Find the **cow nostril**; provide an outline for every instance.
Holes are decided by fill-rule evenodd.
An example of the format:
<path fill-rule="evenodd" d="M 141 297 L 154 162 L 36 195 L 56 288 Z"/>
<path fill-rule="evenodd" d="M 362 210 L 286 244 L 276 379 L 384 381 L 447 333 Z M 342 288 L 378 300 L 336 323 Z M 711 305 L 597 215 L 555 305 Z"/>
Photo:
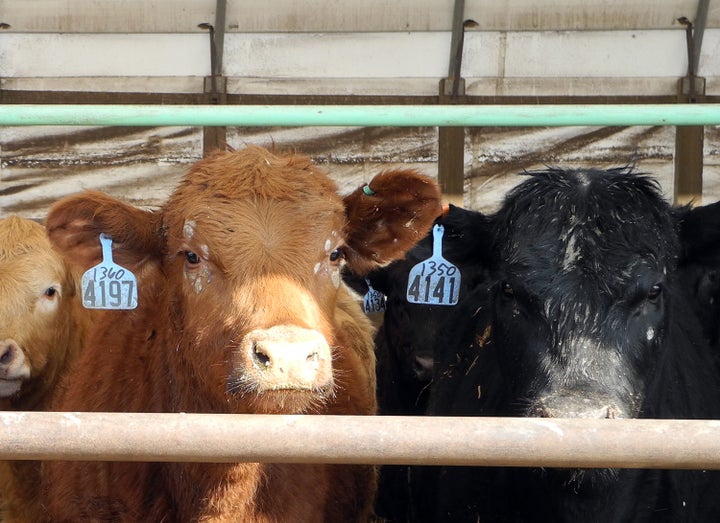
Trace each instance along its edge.
<path fill-rule="evenodd" d="M 10 363 L 13 358 L 14 350 L 13 345 L 10 344 L 6 346 L 5 345 L 2 355 L 0 355 L 0 364 L 5 365 Z"/>
<path fill-rule="evenodd" d="M 417 379 L 421 380 L 428 380 L 432 378 L 433 366 L 433 358 L 424 356 L 415 356 L 413 363 L 413 371 Z"/>
<path fill-rule="evenodd" d="M 253 352 L 253 357 L 255 364 L 262 368 L 269 368 L 271 365 L 271 358 L 264 352 L 256 346 Z"/>
<path fill-rule="evenodd" d="M 313 352 L 307 356 L 306 361 L 309 362 L 313 363 L 318 361 L 319 357 L 318 353 L 317 352 Z"/>

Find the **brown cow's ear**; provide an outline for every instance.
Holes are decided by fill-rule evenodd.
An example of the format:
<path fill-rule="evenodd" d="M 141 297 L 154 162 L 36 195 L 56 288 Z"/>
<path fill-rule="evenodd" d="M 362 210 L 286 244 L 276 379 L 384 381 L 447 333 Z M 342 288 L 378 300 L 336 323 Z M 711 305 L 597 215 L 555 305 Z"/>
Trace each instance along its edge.
<path fill-rule="evenodd" d="M 387 171 L 378 175 L 367 185 L 358 189 L 344 198 L 347 219 L 346 240 L 347 245 L 346 258 L 350 269 L 357 274 L 363 275 L 374 268 L 404 257 L 405 253 L 427 234 L 434 221 L 442 212 L 440 191 L 435 181 L 413 170 L 400 169 Z"/>
<path fill-rule="evenodd" d="M 84 270 L 102 262 L 102 251 L 99 236 L 102 232 L 113 239 L 113 258 L 115 262 L 129 268 L 133 268 L 149 257 L 160 257 L 162 250 L 162 241 L 159 233 L 160 218 L 159 214 L 140 209 L 97 191 L 87 191 L 82 193 L 61 199 L 52 206 L 46 218 L 45 223 L 49 237 L 54 248 L 71 264 Z"/>

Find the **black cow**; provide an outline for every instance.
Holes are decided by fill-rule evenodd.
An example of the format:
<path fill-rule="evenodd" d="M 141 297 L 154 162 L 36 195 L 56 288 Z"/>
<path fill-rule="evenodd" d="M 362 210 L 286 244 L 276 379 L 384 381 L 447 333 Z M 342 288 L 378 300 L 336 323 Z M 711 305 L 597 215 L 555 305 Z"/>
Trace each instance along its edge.
<path fill-rule="evenodd" d="M 429 385 L 432 379 L 436 331 L 445 318 L 452 315 L 453 306 L 410 303 L 407 299 L 408 279 L 411 269 L 417 264 L 431 257 L 433 253 L 433 231 L 407 253 L 404 259 L 396 261 L 386 267 L 372 271 L 367 278 L 373 288 L 383 293 L 387 299 L 383 322 L 375 338 L 377 356 L 379 413 L 389 415 L 419 415 L 425 412 Z M 444 257 L 459 268 L 462 274 L 459 292 L 460 301 L 476 286 L 485 279 L 484 269 L 472 262 L 466 266 L 462 262 L 476 259 L 476 253 L 467 250 L 474 245 L 466 236 L 479 222 L 484 223 L 484 218 L 477 213 L 450 205 L 446 213 L 435 222 L 445 227 L 441 250 Z"/>
<path fill-rule="evenodd" d="M 547 170 L 535 173 L 508 194 L 501 209 L 465 236 L 474 242 L 475 263 L 489 270 L 488 284 L 479 287 L 453 310 L 436 343 L 454 347 L 437 362 L 428 410 L 429 414 L 601 418 L 720 418 L 720 370 L 695 310 L 703 288 L 712 293 L 712 262 L 720 253 L 720 206 L 673 208 L 665 201 L 655 181 L 628 168 L 604 170 Z M 720 476 L 719 472 L 621 469 L 562 470 L 558 469 L 445 467 L 413 469 L 414 521 L 555 522 L 720 521 Z"/>
<path fill-rule="evenodd" d="M 407 299 L 409 274 L 414 266 L 433 256 L 433 235 L 432 231 L 400 260 L 370 273 L 366 278 L 372 287 L 386 296 L 386 308 L 381 325 L 375 337 L 377 363 L 378 411 L 384 415 L 423 415 L 426 409 L 433 372 L 433 361 L 437 358 L 435 342 L 436 332 L 446 317 L 452 315 L 453 306 L 410 303 Z M 464 236 L 474 230 L 485 218 L 477 213 L 450 205 L 436 223 L 444 227 L 442 254 L 450 263 L 469 261 L 468 266 L 458 266 L 462 274 L 458 295 L 460 302 L 485 278 L 484 268 L 474 263 L 477 255 L 467 250 L 475 245 Z M 380 472 L 376 515 L 389 522 L 400 523 L 407 521 L 408 503 L 408 466 L 382 466 Z M 344 278 L 356 291 L 363 293 L 367 291 L 366 283 L 349 273 Z"/>
<path fill-rule="evenodd" d="M 720 234 L 720 226 L 716 217 L 718 204 L 695 208 L 682 223 L 683 230 L 682 234 L 693 239 L 685 247 L 686 251 L 683 256 L 686 261 L 680 268 L 680 278 L 684 287 L 690 290 L 693 296 L 692 302 L 694 310 L 702 325 L 704 334 L 715 351 L 716 356 L 720 357 L 720 250 L 716 245 L 717 239 Z"/>

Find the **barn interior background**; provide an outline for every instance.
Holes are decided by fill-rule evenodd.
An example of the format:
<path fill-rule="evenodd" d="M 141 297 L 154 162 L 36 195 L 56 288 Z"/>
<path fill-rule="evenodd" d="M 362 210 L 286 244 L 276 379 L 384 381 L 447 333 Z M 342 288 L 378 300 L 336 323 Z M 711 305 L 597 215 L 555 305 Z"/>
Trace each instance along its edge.
<path fill-rule="evenodd" d="M 328 104 L 684 103 L 720 101 L 720 10 L 708 0 L 567 0 L 396 0 L 392 2 L 377 0 L 131 0 L 110 3 L 93 0 L 0 0 L 0 103 Z M 464 128 L 322 127 L 295 128 L 95 127 L 0 127 L 0 215 L 15 213 L 40 220 L 56 198 L 87 188 L 97 188 L 142 206 L 157 206 L 189 166 L 207 150 L 226 142 L 235 148 L 251 143 L 304 152 L 326 167 L 345 190 L 356 187 L 380 170 L 400 163 L 439 178 L 449 198 L 474 209 L 491 210 L 523 170 L 549 165 L 606 167 L 636 162 L 638 169 L 658 176 L 669 199 L 709 203 L 720 199 L 720 126 L 679 128 L 661 127 Z"/>

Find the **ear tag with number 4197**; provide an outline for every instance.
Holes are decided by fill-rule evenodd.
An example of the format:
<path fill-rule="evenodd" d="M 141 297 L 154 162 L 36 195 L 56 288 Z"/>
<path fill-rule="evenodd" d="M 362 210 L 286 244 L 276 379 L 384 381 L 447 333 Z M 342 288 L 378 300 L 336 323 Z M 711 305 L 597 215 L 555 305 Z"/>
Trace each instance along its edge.
<path fill-rule="evenodd" d="M 130 271 L 113 262 L 112 253 L 112 239 L 101 233 L 99 238 L 102 248 L 103 259 L 101 263 L 91 268 L 84 273 L 81 284 L 84 307 L 90 309 L 133 309 L 137 307 L 137 281 L 135 275 Z"/>
<path fill-rule="evenodd" d="M 375 313 L 380 313 L 386 311 L 386 296 L 380 291 L 373 288 L 368 279 L 365 279 L 369 291 L 364 295 L 363 304 L 363 309 L 366 314 Z"/>
<path fill-rule="evenodd" d="M 458 301 L 461 276 L 459 269 L 454 265 L 442 257 L 442 240 L 445 228 L 437 223 L 433 228 L 433 252 L 431 257 L 415 265 L 409 273 L 407 291 L 407 301 L 411 303 L 435 305 L 456 305 Z"/>

